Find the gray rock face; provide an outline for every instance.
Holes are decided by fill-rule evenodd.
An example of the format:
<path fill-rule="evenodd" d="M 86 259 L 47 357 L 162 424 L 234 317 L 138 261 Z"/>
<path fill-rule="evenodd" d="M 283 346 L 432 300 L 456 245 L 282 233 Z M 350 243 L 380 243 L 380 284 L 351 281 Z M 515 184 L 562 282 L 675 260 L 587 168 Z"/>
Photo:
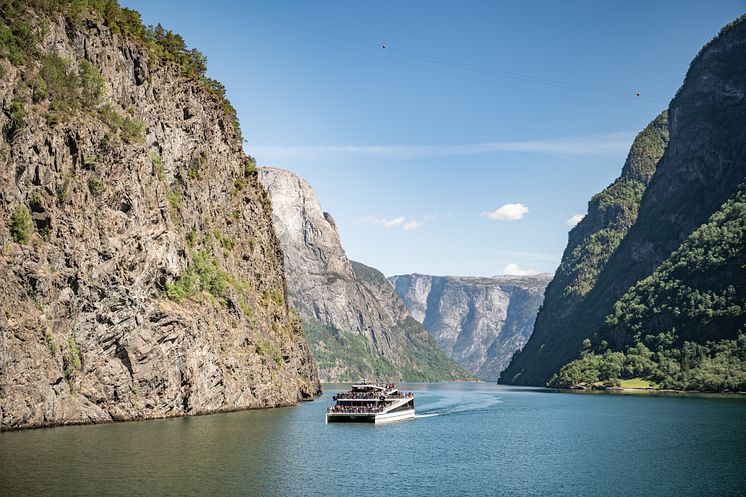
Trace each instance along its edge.
<path fill-rule="evenodd" d="M 61 55 L 75 72 L 85 58 L 104 76 L 105 99 L 114 113 L 143 120 L 144 137 L 131 140 L 101 120 L 96 110 L 84 109 L 52 126 L 47 119 L 48 101 L 25 102 L 25 127 L 10 137 L 5 132 L 0 140 L 3 167 L 0 171 L 0 420 L 0 429 L 174 416 L 293 404 L 320 391 L 318 377 L 298 320 L 291 316 L 284 302 L 285 284 L 282 253 L 272 227 L 268 196 L 246 165 L 238 131 L 218 100 L 199 80 L 184 76 L 177 65 L 160 61 L 141 45 L 113 32 L 95 17 L 72 27 L 60 16 L 38 15 L 37 21 L 46 25 L 40 51 Z M 22 97 L 34 66 L 15 66 L 2 57 L 0 128 L 8 129 L 10 101 Z M 28 243 L 16 243 L 8 221 L 14 211 L 29 208 L 36 225 Z M 177 300 L 167 298 L 167 286 L 181 282 L 183 288 L 190 275 L 200 281 L 201 289 Z"/>
<path fill-rule="evenodd" d="M 349 260 L 344 251 L 332 216 L 322 210 L 313 190 L 305 180 L 286 170 L 261 167 L 259 177 L 272 199 L 274 225 L 283 248 L 289 298 L 309 330 L 321 324 L 332 336 L 332 341 L 339 340 L 338 348 L 330 344 L 329 336 L 310 343 L 319 360 L 321 378 L 326 381 L 357 380 L 359 374 L 385 374 L 394 379 L 445 379 L 460 378 L 468 376 L 442 354 L 422 326 L 411 318 L 407 309 L 380 272 Z M 345 335 L 364 337 L 364 349 L 356 356 L 350 355 L 351 345 L 345 343 Z M 427 356 L 429 361 L 420 361 L 414 357 L 420 354 Z M 371 362 L 372 358 L 384 362 L 377 367 Z M 439 364 L 442 369 L 434 370 L 427 364 Z"/>
<path fill-rule="evenodd" d="M 458 363 L 481 379 L 497 380 L 500 372 L 507 366 L 513 353 L 524 345 L 531 334 L 535 318 L 542 301 L 545 288 L 551 278 L 548 274 L 516 277 L 508 276 L 489 278 L 438 276 L 413 274 L 394 276 L 388 279 L 408 307 L 414 318 L 422 322 L 441 348 Z"/>
<path fill-rule="evenodd" d="M 289 294 L 302 318 L 316 320 L 339 329 L 367 336 L 372 339 L 374 332 L 387 329 L 395 319 L 388 311 L 369 297 L 355 278 L 352 266 L 342 247 L 336 227 L 330 215 L 322 210 L 313 190 L 307 182 L 289 171 L 263 167 L 259 169 L 259 179 L 269 193 L 273 208 L 273 222 L 285 255 L 285 270 L 289 285 Z M 392 352 L 385 346 L 386 340 L 376 350 L 383 353 Z M 375 312 L 367 313 L 361 318 L 359 310 L 371 307 Z"/>

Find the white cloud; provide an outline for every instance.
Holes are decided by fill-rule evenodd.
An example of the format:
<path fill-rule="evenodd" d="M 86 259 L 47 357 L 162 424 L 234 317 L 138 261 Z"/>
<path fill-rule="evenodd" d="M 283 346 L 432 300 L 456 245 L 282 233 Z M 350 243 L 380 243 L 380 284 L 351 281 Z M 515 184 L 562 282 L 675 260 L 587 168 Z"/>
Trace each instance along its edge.
<path fill-rule="evenodd" d="M 410 231 L 422 226 L 423 223 L 415 220 L 413 220 L 406 222 L 403 226 L 403 227 L 405 231 Z"/>
<path fill-rule="evenodd" d="M 359 218 L 355 221 L 359 224 L 370 224 L 374 225 L 378 224 L 382 224 L 385 220 L 377 218 L 378 217 L 372 216 L 364 216 Z"/>
<path fill-rule="evenodd" d="M 591 156 L 625 154 L 634 138 L 634 133 L 624 132 L 590 135 L 571 138 L 545 139 L 504 142 L 493 142 L 470 144 L 442 145 L 341 145 L 319 146 L 252 146 L 249 151 L 254 155 L 260 157 L 262 163 L 268 163 L 279 159 L 338 156 L 358 156 L 362 155 L 413 158 L 476 155 L 506 152 L 536 153 L 552 155 L 575 156 Z"/>
<path fill-rule="evenodd" d="M 521 276 L 538 274 L 539 271 L 532 269 L 523 269 L 515 263 L 510 263 L 503 269 L 502 274 L 505 275 Z"/>
<path fill-rule="evenodd" d="M 522 219 L 529 210 L 526 206 L 520 203 L 510 203 L 502 206 L 491 212 L 482 212 L 482 215 L 496 221 L 513 221 Z"/>
<path fill-rule="evenodd" d="M 402 216 L 393 219 L 381 218 L 374 216 L 364 216 L 357 219 L 355 223 L 362 224 L 377 225 L 382 226 L 386 228 L 391 228 L 402 224 L 406 222 L 406 217 Z"/>
<path fill-rule="evenodd" d="M 381 224 L 386 228 L 391 228 L 405 223 L 406 219 L 407 218 L 403 216 L 394 219 L 388 220 L 384 220 Z"/>
<path fill-rule="evenodd" d="M 573 227 L 579 223 L 585 216 L 581 214 L 576 213 L 566 220 L 565 223 L 568 226 Z"/>
<path fill-rule="evenodd" d="M 437 220 L 438 212 L 425 214 L 420 220 L 404 216 L 400 216 L 392 219 L 386 218 L 382 218 L 375 216 L 364 216 L 357 219 L 355 223 L 362 224 L 377 225 L 389 229 L 399 227 L 406 231 L 412 231 L 422 226 L 427 223 Z"/>

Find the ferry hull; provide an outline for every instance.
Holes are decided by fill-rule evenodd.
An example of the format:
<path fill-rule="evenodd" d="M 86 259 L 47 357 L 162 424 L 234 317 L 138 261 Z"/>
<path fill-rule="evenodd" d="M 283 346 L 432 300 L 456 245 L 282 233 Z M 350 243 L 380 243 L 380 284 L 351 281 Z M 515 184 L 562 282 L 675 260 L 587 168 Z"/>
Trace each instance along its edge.
<path fill-rule="evenodd" d="M 375 415 L 355 414 L 326 414 L 326 422 L 347 422 L 370 423 L 375 423 Z"/>
<path fill-rule="evenodd" d="M 413 419 L 415 416 L 415 410 L 411 408 L 411 410 L 395 412 L 378 414 L 375 417 L 375 424 L 384 423 L 398 421 L 408 419 Z"/>
<path fill-rule="evenodd" d="M 408 419 L 413 419 L 415 416 L 415 409 L 410 409 L 412 410 L 375 414 L 358 414 L 336 413 L 327 413 L 326 418 L 326 422 L 349 422 L 372 423 L 378 424 L 403 420 Z"/>

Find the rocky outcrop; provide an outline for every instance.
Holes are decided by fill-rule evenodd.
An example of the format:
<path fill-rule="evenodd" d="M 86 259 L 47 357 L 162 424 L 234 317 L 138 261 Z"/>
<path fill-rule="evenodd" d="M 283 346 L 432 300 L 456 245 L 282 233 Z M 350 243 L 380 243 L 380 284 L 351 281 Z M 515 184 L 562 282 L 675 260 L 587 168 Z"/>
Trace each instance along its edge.
<path fill-rule="evenodd" d="M 67 12 L 32 10 L 21 5 L 13 22 L 26 23 L 34 35 L 34 52 L 21 65 L 13 58 L 1 57 L 0 126 L 5 130 L 0 146 L 4 167 L 0 172 L 0 358 L 0 429 L 152 418 L 288 405 L 320 392 L 318 376 L 299 321 L 290 314 L 284 300 L 285 288 L 282 253 L 272 226 L 269 199 L 257 180 L 252 161 L 243 153 L 239 130 L 228 105 L 207 81 L 186 71 L 182 63 L 170 62 L 152 39 L 145 39 L 136 12 L 112 10 L 105 19 L 96 12 L 85 12 L 72 19 Z"/>
<path fill-rule="evenodd" d="M 631 177 L 641 163 L 649 165 L 633 177 L 643 185 L 619 195 L 606 195 L 615 185 L 598 195 L 608 201 L 589 203 L 589 223 L 581 222 L 572 232 L 562 263 L 549 287 L 531 339 L 499 380 L 504 383 L 542 386 L 565 364 L 579 356 L 584 346 L 620 350 L 635 341 L 659 353 L 684 349 L 684 338 L 702 343 L 724 338 L 735 338 L 743 322 L 739 282 L 744 280 L 743 266 L 736 270 L 740 250 L 727 245 L 728 237 L 738 240 L 737 230 L 722 235 L 719 221 L 706 228 L 709 218 L 736 198 L 737 190 L 746 178 L 746 127 L 742 118 L 746 113 L 746 78 L 742 69 L 746 51 L 746 23 L 742 17 L 727 27 L 696 56 L 667 112 L 667 130 L 660 130 L 661 116 L 636 139 L 619 181 Z M 675 254 L 676 278 L 661 264 Z M 692 263 L 705 245 L 712 251 L 703 262 Z M 681 364 L 665 364 L 668 373 L 688 367 L 686 357 Z M 700 240 L 690 240 L 686 248 L 682 243 L 695 233 Z M 604 327 L 608 329 L 594 341 L 590 340 Z M 696 329 L 695 333 L 680 334 L 683 329 Z M 634 215 L 619 216 L 623 209 Z M 644 299 L 635 292 L 647 292 Z M 721 323 L 712 320 L 727 316 Z M 707 233 L 717 239 L 707 241 Z"/>
<path fill-rule="evenodd" d="M 506 366 L 514 352 L 524 345 L 531 333 L 536 315 L 543 299 L 544 290 L 551 277 L 548 273 L 532 276 L 503 276 L 492 278 L 438 276 L 410 274 L 393 276 L 389 280 L 412 313 L 413 317 L 422 323 L 435 339 L 441 349 L 462 366 L 480 379 L 495 381 Z"/>
<path fill-rule="evenodd" d="M 468 377 L 455 363 L 445 357 L 419 323 L 411 318 L 407 309 L 393 291 L 383 275 L 375 269 L 350 261 L 344 251 L 332 216 L 322 210 L 311 187 L 306 181 L 289 171 L 261 167 L 258 176 L 272 199 L 274 224 L 284 252 L 289 299 L 302 318 L 309 335 L 309 341 L 320 366 L 321 378 L 327 381 L 356 380 L 365 375 L 410 380 L 441 380 Z"/>
<path fill-rule="evenodd" d="M 304 319 L 314 319 L 339 329 L 367 335 L 372 339 L 375 331 L 384 330 L 393 319 L 381 308 L 367 316 L 362 323 L 358 311 L 372 305 L 378 307 L 376 302 L 368 302 L 367 295 L 355 278 L 351 263 L 347 258 L 331 215 L 323 212 L 310 185 L 305 181 L 291 172 L 279 169 L 262 167 L 258 169 L 259 179 L 268 191 L 272 202 L 275 230 L 281 242 L 285 256 L 285 270 L 289 285 L 289 295 L 295 307 Z M 384 346 L 387 340 L 383 340 L 379 352 L 384 354 L 392 352 Z"/>

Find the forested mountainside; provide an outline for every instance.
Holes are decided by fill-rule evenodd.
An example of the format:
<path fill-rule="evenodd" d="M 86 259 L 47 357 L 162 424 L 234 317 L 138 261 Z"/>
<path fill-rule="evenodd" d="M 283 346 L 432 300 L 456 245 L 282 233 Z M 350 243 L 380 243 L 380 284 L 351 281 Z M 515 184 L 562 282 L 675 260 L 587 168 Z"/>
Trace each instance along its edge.
<path fill-rule="evenodd" d="M 516 350 L 524 345 L 531 333 L 538 310 L 542 302 L 545 288 L 551 277 L 548 273 L 529 276 L 502 276 L 490 278 L 443 276 L 410 274 L 392 276 L 389 280 L 416 320 L 422 323 L 443 350 L 453 359 L 478 378 L 489 381 L 496 381 Z"/>
<path fill-rule="evenodd" d="M 220 83 L 205 76 L 205 58 L 200 52 L 187 48 L 182 37 L 160 27 L 143 27 L 138 13 L 109 0 L 13 0 L 0 3 L 0 128 L 0 153 L 6 166 L 0 173 L 0 306 L 0 428 L 7 429 L 46 425 L 151 418 L 293 404 L 320 391 L 317 371 L 298 320 L 286 307 L 282 251 L 272 227 L 270 199 L 258 181 L 253 159 L 244 154 L 237 119 Z"/>
<path fill-rule="evenodd" d="M 272 201 L 275 227 L 285 255 L 285 267 L 290 302 L 302 319 L 311 349 L 319 365 L 321 378 L 326 381 L 357 381 L 364 377 L 396 380 L 423 381 L 466 379 L 471 377 L 442 352 L 421 324 L 411 317 L 406 307 L 382 274 L 377 270 L 348 259 L 342 246 L 333 217 L 322 209 L 311 186 L 303 179 L 286 170 L 261 167 L 258 176 L 268 191 Z"/>
<path fill-rule="evenodd" d="M 500 379 L 503 383 L 540 385 L 548 381 L 558 386 L 605 381 L 612 385 L 623 379 L 641 377 L 665 387 L 706 390 L 745 389 L 746 301 L 743 244 L 744 227 L 743 194 L 746 168 L 746 26 L 743 16 L 726 27 L 703 48 L 691 64 L 683 84 L 668 108 L 668 144 L 663 130 L 654 133 L 652 160 L 664 149 L 648 185 L 639 198 L 636 217 L 617 243 L 605 246 L 594 244 L 601 258 L 588 257 L 593 278 L 585 286 L 569 283 L 568 275 L 582 266 L 583 246 L 611 223 L 604 223 L 592 231 L 582 222 L 570 233 L 570 241 L 553 282 L 548 287 L 544 305 L 529 343 L 518 353 Z M 563 309 L 569 295 L 580 290 L 582 296 Z M 650 126 L 636 139 L 630 158 L 642 136 L 651 132 Z M 595 216 L 596 206 L 591 200 L 588 217 Z M 635 209 L 635 201 L 623 205 Z"/>
<path fill-rule="evenodd" d="M 692 233 L 685 241 L 653 274 L 637 283 L 618 301 L 597 332 L 585 344 L 580 358 L 564 366 L 549 382 L 554 386 L 571 386 L 583 382 L 591 384 L 600 380 L 616 386 L 619 379 L 641 377 L 664 388 L 715 391 L 746 391 L 746 325 L 744 321 L 746 298 L 746 184 L 706 222 Z"/>

